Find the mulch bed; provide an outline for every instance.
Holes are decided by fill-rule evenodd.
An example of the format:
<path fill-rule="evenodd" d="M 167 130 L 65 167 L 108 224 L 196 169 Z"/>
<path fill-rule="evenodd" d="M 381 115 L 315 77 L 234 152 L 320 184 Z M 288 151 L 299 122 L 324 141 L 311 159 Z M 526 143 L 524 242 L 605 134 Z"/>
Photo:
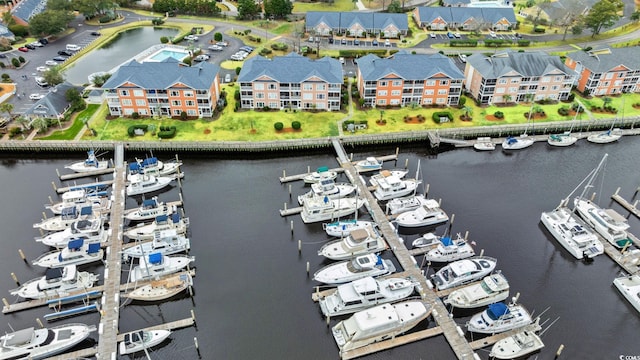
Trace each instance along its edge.
<path fill-rule="evenodd" d="M 498 118 L 493 115 L 486 115 L 485 118 L 486 120 L 493 121 L 501 121 L 505 119 L 503 118 Z"/>

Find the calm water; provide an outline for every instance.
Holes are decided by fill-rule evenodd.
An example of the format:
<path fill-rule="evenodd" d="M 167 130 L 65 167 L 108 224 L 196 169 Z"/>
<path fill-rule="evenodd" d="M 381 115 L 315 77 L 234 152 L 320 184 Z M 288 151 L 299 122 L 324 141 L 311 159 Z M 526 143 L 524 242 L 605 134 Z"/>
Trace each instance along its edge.
<path fill-rule="evenodd" d="M 146 27 L 142 27 L 129 30 L 122 32 L 111 42 L 98 49 L 92 51 L 74 64 L 74 66 L 65 72 L 66 80 L 74 84 L 83 84 L 88 82 L 88 76 L 93 73 L 101 71 L 109 71 L 116 66 L 128 60 L 142 51 L 153 45 L 160 44 L 160 39 L 162 36 L 173 37 L 179 32 L 175 29 Z"/>
<path fill-rule="evenodd" d="M 286 203 L 291 208 L 295 203 L 295 196 L 309 190 L 300 182 L 292 184 L 293 197 L 289 197 L 289 187 L 278 182 L 284 168 L 290 174 L 305 172 L 308 167 L 335 166 L 335 155 L 329 153 L 297 157 L 285 157 L 244 160 L 178 154 L 185 160 L 183 190 L 186 214 L 191 220 L 192 255 L 196 256 L 195 296 L 156 305 L 127 305 L 122 308 L 120 328 L 122 332 L 190 316 L 190 309 L 195 309 L 198 327 L 176 330 L 168 344 L 152 353 L 154 359 L 197 359 L 192 339 L 198 336 L 202 359 L 339 359 L 337 348 L 317 305 L 311 301 L 313 283 L 305 273 L 306 261 L 310 262 L 312 273 L 326 263 L 315 254 L 326 238 L 320 224 L 304 225 L 298 216 L 282 219 L 277 211 Z M 509 154 L 498 151 L 483 153 L 460 149 L 429 156 L 423 148 L 401 148 L 399 167 L 409 158 L 410 170 L 414 174 L 419 160 L 426 183 L 430 184 L 430 197 L 442 200 L 443 209 L 456 216 L 452 232 L 470 231 L 470 237 L 486 255 L 498 258 L 498 266 L 511 282 L 512 295 L 520 293 L 520 302 L 537 315 L 548 308 L 542 319 L 561 319 L 542 337 L 547 347 L 537 355 L 541 359 L 552 359 L 560 344 L 566 345 L 560 359 L 619 359 L 621 355 L 640 355 L 638 336 L 640 317 L 610 283 L 620 270 L 606 255 L 598 256 L 591 265 L 576 261 L 548 235 L 539 221 L 540 213 L 554 208 L 597 164 L 605 152 L 609 153 L 604 184 L 596 188 L 601 197 L 598 204 L 623 211 L 608 198 L 619 186 L 623 197 L 630 199 L 640 183 L 636 154 L 640 153 L 640 138 L 624 137 L 619 143 L 599 146 L 582 141 L 567 149 L 550 148 L 545 144 L 536 144 L 532 148 Z M 82 157 L 82 153 L 56 157 L 3 158 L 0 171 L 5 207 L 0 218 L 3 250 L 0 254 L 0 289 L 15 288 L 9 274 L 14 271 L 22 282 L 43 275 L 42 269 L 27 266 L 19 259 L 17 249 L 22 248 L 30 260 L 48 250 L 31 239 L 39 234 L 31 225 L 39 220 L 48 195 L 57 198 L 50 183 L 56 179 L 55 169 Z M 442 335 L 434 338 L 365 357 L 369 359 L 454 359 L 453 354 Z M 34 325 L 49 310 L 37 309 L 4 316 L 3 331 L 9 322 L 16 329 Z M 393 153 L 395 149 L 388 148 L 356 154 L 355 158 Z M 162 201 L 178 200 L 178 188 L 159 194 Z M 98 314 L 90 314 L 71 320 L 98 324 Z M 640 236 L 639 220 L 630 217 L 631 231 Z M 462 327 L 469 316 L 456 316 L 456 320 Z M 305 243 L 300 255 L 297 250 L 297 239 Z M 486 360 L 489 351 L 480 350 L 478 354 Z M 288 229 L 291 219 L 294 223 L 294 235 Z M 127 207 L 135 206 L 136 200 L 128 199 Z M 163 160 L 174 154 L 156 154 Z M 386 163 L 385 168 L 395 168 L 394 163 Z M 417 235 L 406 235 L 409 241 Z M 433 326 L 424 322 L 421 327 Z"/>

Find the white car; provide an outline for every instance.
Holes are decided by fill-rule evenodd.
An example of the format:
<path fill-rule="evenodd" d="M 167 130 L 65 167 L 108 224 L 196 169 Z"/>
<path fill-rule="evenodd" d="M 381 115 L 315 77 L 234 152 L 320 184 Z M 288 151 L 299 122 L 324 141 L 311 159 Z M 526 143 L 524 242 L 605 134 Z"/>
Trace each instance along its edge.
<path fill-rule="evenodd" d="M 231 61 L 232 60 L 239 61 L 241 61 L 245 59 L 241 56 L 237 54 L 234 54 L 230 56 Z"/>
<path fill-rule="evenodd" d="M 492 38 L 496 38 L 497 36 L 497 35 L 494 31 L 490 31 L 490 33 L 489 33 Z"/>
<path fill-rule="evenodd" d="M 49 71 L 50 68 L 46 66 L 40 66 L 35 69 L 39 72 L 44 72 Z"/>
<path fill-rule="evenodd" d="M 53 60 L 48 60 L 44 62 L 46 63 L 45 64 L 49 66 L 57 66 L 58 64 L 59 63 Z"/>
<path fill-rule="evenodd" d="M 36 47 L 43 47 L 44 45 L 38 41 L 36 41 L 29 44 Z"/>
<path fill-rule="evenodd" d="M 184 37 L 185 40 L 198 41 L 198 36 L 192 35 L 188 35 Z"/>
<path fill-rule="evenodd" d="M 209 50 L 218 51 L 222 51 L 223 49 L 223 47 L 216 45 L 212 45 L 208 47 Z"/>
<path fill-rule="evenodd" d="M 44 94 L 34 93 L 29 95 L 29 99 L 34 100 L 39 100 L 45 97 L 45 95 Z"/>
<path fill-rule="evenodd" d="M 430 37 L 434 39 L 438 36 L 434 33 L 430 33 Z"/>
<path fill-rule="evenodd" d="M 462 63 L 466 63 L 467 61 L 467 56 L 464 54 L 459 54 L 459 58 Z"/>
<path fill-rule="evenodd" d="M 197 62 L 206 61 L 210 59 L 209 55 L 203 54 L 196 56 L 193 60 Z"/>

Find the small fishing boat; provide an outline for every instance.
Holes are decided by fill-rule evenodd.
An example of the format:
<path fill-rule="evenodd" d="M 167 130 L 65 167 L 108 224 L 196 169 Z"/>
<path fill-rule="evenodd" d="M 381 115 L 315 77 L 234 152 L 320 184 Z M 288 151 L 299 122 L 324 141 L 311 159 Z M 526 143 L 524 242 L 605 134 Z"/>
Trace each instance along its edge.
<path fill-rule="evenodd" d="M 614 279 L 613 284 L 620 292 L 631 305 L 640 313 L 640 274 L 636 274 L 634 275 L 624 276 Z"/>
<path fill-rule="evenodd" d="M 534 331 L 526 330 L 522 331 L 500 340 L 494 344 L 489 355 L 490 358 L 501 359 L 514 359 L 521 358 L 541 349 L 545 346 L 540 337 Z"/>
<path fill-rule="evenodd" d="M 408 195 L 416 192 L 418 186 L 423 181 L 416 179 L 400 179 L 393 176 L 389 176 L 378 180 L 378 184 L 373 193 L 377 200 L 382 201 L 390 200 Z"/>
<path fill-rule="evenodd" d="M 482 151 L 491 151 L 495 150 L 495 144 L 492 142 L 490 137 L 478 137 L 476 141 L 473 146 L 475 150 Z"/>
<path fill-rule="evenodd" d="M 148 284 L 137 288 L 130 292 L 123 294 L 122 297 L 140 301 L 159 301 L 168 299 L 182 292 L 194 284 L 193 283 L 192 276 L 187 272 L 181 272 L 183 273 L 176 274 L 157 280 L 153 280 Z"/>
<path fill-rule="evenodd" d="M 420 301 L 406 301 L 395 304 L 386 304 L 380 305 L 364 310 L 357 312 L 349 318 L 340 322 L 332 328 L 332 334 L 342 354 L 347 351 L 355 349 L 377 342 L 394 338 L 394 337 L 410 330 L 427 317 L 431 311 Z"/>
<path fill-rule="evenodd" d="M 367 157 L 366 159 L 355 162 L 354 166 L 357 171 L 360 172 L 364 172 L 380 170 L 382 168 L 383 162 L 374 157 Z"/>
<path fill-rule="evenodd" d="M 414 210 L 402 213 L 397 216 L 394 221 L 401 227 L 411 227 L 409 228 L 428 226 L 435 226 L 447 222 L 449 219 L 448 215 L 441 209 L 438 202 L 432 199 L 427 199 L 426 203 Z"/>
<path fill-rule="evenodd" d="M 385 213 L 394 215 L 409 211 L 415 210 L 416 209 L 423 205 L 428 205 L 428 199 L 421 195 L 414 195 L 412 196 L 392 199 L 388 201 L 385 207 Z"/>
<path fill-rule="evenodd" d="M 372 175 L 369 181 L 372 186 L 377 186 L 380 180 L 390 176 L 393 176 L 397 178 L 402 179 L 408 174 L 408 171 L 402 170 L 380 170 L 379 174 Z"/>
<path fill-rule="evenodd" d="M 160 253 L 164 255 L 168 255 L 188 251 L 190 248 L 190 239 L 180 234 L 174 229 L 170 229 L 168 230 L 159 230 L 153 233 L 153 240 L 140 243 L 134 246 L 126 248 L 122 252 L 122 258 L 126 261 L 134 258 L 138 258 L 142 257 L 146 254 L 156 253 Z"/>
<path fill-rule="evenodd" d="M 78 272 L 75 265 L 68 265 L 62 268 L 47 269 L 45 276 L 31 280 L 25 283 L 17 289 L 10 290 L 11 295 L 19 296 L 25 299 L 44 299 L 44 298 L 64 296 L 74 292 L 84 291 L 93 287 L 94 283 L 98 280 L 98 275 L 87 272 Z"/>
<path fill-rule="evenodd" d="M 471 257 L 475 255 L 475 252 L 472 246 L 458 233 L 456 239 L 452 239 L 451 237 L 441 237 L 440 242 L 435 248 L 428 251 L 425 255 L 425 260 L 433 262 L 449 262 L 463 259 Z"/>
<path fill-rule="evenodd" d="M 509 284 L 506 278 L 499 271 L 488 276 L 484 277 L 480 283 L 465 286 L 450 293 L 443 302 L 457 308 L 473 308 L 487 305 L 505 300 L 509 294 Z"/>
<path fill-rule="evenodd" d="M 467 324 L 468 331 L 476 333 L 493 334 L 504 332 L 525 326 L 531 324 L 533 320 L 529 312 L 522 306 L 513 302 L 508 305 L 502 302 L 490 304 L 487 309 L 480 313 L 473 315 Z"/>
<path fill-rule="evenodd" d="M 110 231 L 104 229 L 104 219 L 100 218 L 95 218 L 88 220 L 82 220 L 72 223 L 69 228 L 62 231 L 49 234 L 41 238 L 36 238 L 36 242 L 41 242 L 45 245 L 57 248 L 62 248 L 67 247 L 70 241 L 76 239 L 81 239 L 87 243 L 101 243 L 105 242 L 110 232 Z"/>
<path fill-rule="evenodd" d="M 336 184 L 333 179 L 323 179 L 316 183 L 311 184 L 311 190 L 303 195 L 298 196 L 298 201 L 300 205 L 303 205 L 305 199 L 316 197 L 322 197 L 326 196 L 330 199 L 344 198 L 352 194 L 356 190 L 356 186 L 348 183 L 342 183 Z"/>
<path fill-rule="evenodd" d="M 96 156 L 94 150 L 89 150 L 87 153 L 87 158 L 83 161 L 73 163 L 65 166 L 68 169 L 78 173 L 107 169 L 109 165 L 109 161 L 99 161 Z"/>
<path fill-rule="evenodd" d="M 335 292 L 325 297 L 319 299 L 319 305 L 324 315 L 330 317 L 352 313 L 373 306 L 401 300 L 410 296 L 414 292 L 415 283 L 408 279 L 400 278 L 375 279 L 371 277 L 366 277 L 361 279 L 344 284 L 338 286 Z"/>
<path fill-rule="evenodd" d="M 139 259 L 140 263 L 131 270 L 130 277 L 130 282 L 153 279 L 157 277 L 175 273 L 186 267 L 196 259 L 194 257 L 182 256 L 165 256 L 159 253 L 153 253 Z"/>
<path fill-rule="evenodd" d="M 141 174 L 132 179 L 130 183 L 126 188 L 126 192 L 128 196 L 140 195 L 151 192 L 160 190 L 169 185 L 174 178 L 168 177 L 156 177 L 152 175 Z"/>
<path fill-rule="evenodd" d="M 76 207 L 78 211 L 85 207 L 91 207 L 92 211 L 97 214 L 105 213 L 109 211 L 111 206 L 111 200 L 106 196 L 107 192 L 99 192 L 82 189 L 68 191 L 62 194 L 62 201 L 57 203 L 45 206 L 48 209 L 52 212 L 57 215 L 61 214 L 63 209 L 71 207 Z"/>
<path fill-rule="evenodd" d="M 311 184 L 316 183 L 322 180 L 330 179 L 331 180 L 335 180 L 338 175 L 336 171 L 330 171 L 328 167 L 324 166 L 325 167 L 320 167 L 314 172 L 307 174 L 303 179 L 305 183 Z"/>
<path fill-rule="evenodd" d="M 359 256 L 351 260 L 336 263 L 328 265 L 319 270 L 314 275 L 312 279 L 327 284 L 340 284 L 363 278 L 368 276 L 375 277 L 389 274 L 395 272 L 396 269 L 391 260 L 382 259 L 377 254 L 369 254 Z"/>
<path fill-rule="evenodd" d="M 76 206 L 66 208 L 62 209 L 61 214 L 50 218 L 44 219 L 39 223 L 33 224 L 33 227 L 41 229 L 45 231 L 61 231 L 69 227 L 73 223 L 80 220 L 89 219 L 95 216 L 91 206 L 82 207 L 79 211 Z"/>
<path fill-rule="evenodd" d="M 352 230 L 347 237 L 327 243 L 318 251 L 318 255 L 334 260 L 343 260 L 352 258 L 359 255 L 381 252 L 387 248 L 387 244 L 379 233 L 371 226 L 361 229 Z"/>
<path fill-rule="evenodd" d="M 370 226 L 374 226 L 374 223 L 369 221 L 355 220 L 340 220 L 335 222 L 329 223 L 323 223 L 323 228 L 327 234 L 327 235 L 335 237 L 340 237 L 349 236 L 350 232 L 358 229 L 364 229 Z"/>
<path fill-rule="evenodd" d="M 175 206 L 168 206 L 163 202 L 159 202 L 157 196 L 152 198 L 143 200 L 142 204 L 137 208 L 126 210 L 124 216 L 127 219 L 131 221 L 141 221 L 150 220 L 154 219 L 159 216 L 167 216 L 173 213 L 177 210 Z"/>
<path fill-rule="evenodd" d="M 497 259 L 485 256 L 477 256 L 472 258 L 455 261 L 443 267 L 431 276 L 438 290 L 442 290 L 464 285 L 482 278 L 493 271 L 497 263 Z"/>
<path fill-rule="evenodd" d="M 45 359 L 57 354 L 62 353 L 72 348 L 89 337 L 90 333 L 97 330 L 95 326 L 76 323 L 71 323 L 49 328 L 36 329 L 32 327 L 16 331 L 11 331 L 0 337 L 0 360 L 23 359 L 32 359 L 34 360 Z"/>
<path fill-rule="evenodd" d="M 68 246 L 61 250 L 54 251 L 44 254 L 33 261 L 32 264 L 43 267 L 52 268 L 57 268 L 69 265 L 74 265 L 78 266 L 103 260 L 104 251 L 101 247 L 101 243 L 87 243 L 82 239 L 73 239 L 68 242 Z"/>
<path fill-rule="evenodd" d="M 132 354 L 158 345 L 170 336 L 171 332 L 170 330 L 150 330 L 148 331 L 140 330 L 124 334 L 124 340 L 119 343 L 119 351 L 120 355 Z"/>
<path fill-rule="evenodd" d="M 430 232 L 429 232 L 416 239 L 412 242 L 412 247 L 417 248 L 433 246 L 440 244 L 440 242 L 441 236 L 435 235 L 434 233 Z"/>
<path fill-rule="evenodd" d="M 304 223 L 310 223 L 336 219 L 353 214 L 361 207 L 364 205 L 364 199 L 352 197 L 348 198 L 328 199 L 330 198 L 326 197 L 316 197 L 305 200 L 301 214 L 301 217 Z"/>
<path fill-rule="evenodd" d="M 181 235 L 186 234 L 189 224 L 189 218 L 182 218 L 178 213 L 174 213 L 169 216 L 164 215 L 157 216 L 153 222 L 148 224 L 142 223 L 137 224 L 136 226 L 125 229 L 124 235 L 133 240 L 152 240 L 156 238 L 156 234 L 161 231 L 172 230 Z"/>

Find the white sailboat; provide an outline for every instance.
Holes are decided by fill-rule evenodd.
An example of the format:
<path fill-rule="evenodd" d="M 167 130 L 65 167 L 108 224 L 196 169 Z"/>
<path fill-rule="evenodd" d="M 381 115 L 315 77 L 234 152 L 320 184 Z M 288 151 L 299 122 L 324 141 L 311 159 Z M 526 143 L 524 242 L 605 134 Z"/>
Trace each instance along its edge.
<path fill-rule="evenodd" d="M 623 136 L 621 128 L 614 128 L 615 120 L 614 120 L 611 125 L 610 129 L 608 131 L 590 135 L 586 138 L 589 142 L 601 144 L 610 143 L 614 142 L 618 140 Z M 622 111 L 624 111 L 624 100 L 623 98 L 622 107 Z M 624 118 L 624 114 L 623 112 L 622 118 Z"/>
<path fill-rule="evenodd" d="M 570 135 L 578 115 L 582 109 L 580 104 L 577 110 L 576 108 L 576 113 L 573 118 L 570 130 L 559 134 L 550 134 L 547 141 L 549 145 L 559 147 L 566 147 L 574 144 L 578 139 L 577 137 Z"/>
<path fill-rule="evenodd" d="M 527 132 L 529 124 L 531 121 L 531 116 L 533 112 L 533 106 L 534 102 L 532 100 L 532 105 L 528 116 L 527 127 L 524 132 L 518 137 L 509 136 L 503 141 L 502 146 L 503 150 L 517 150 L 526 148 L 534 144 L 534 140 L 528 137 Z"/>

